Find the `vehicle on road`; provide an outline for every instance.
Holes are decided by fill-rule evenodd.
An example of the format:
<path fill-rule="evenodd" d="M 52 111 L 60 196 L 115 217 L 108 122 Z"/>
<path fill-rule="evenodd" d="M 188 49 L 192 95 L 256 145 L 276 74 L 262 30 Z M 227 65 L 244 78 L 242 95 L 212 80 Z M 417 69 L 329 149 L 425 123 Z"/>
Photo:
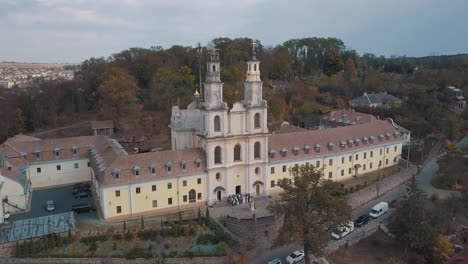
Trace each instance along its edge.
<path fill-rule="evenodd" d="M 282 264 L 281 260 L 278 258 L 274 258 L 276 259 L 273 259 L 267 262 L 269 263 L 266 264 Z"/>
<path fill-rule="evenodd" d="M 346 224 L 341 225 L 332 231 L 331 236 L 334 239 L 338 240 L 348 235 L 354 231 L 354 223 L 351 221 Z"/>
<path fill-rule="evenodd" d="M 354 222 L 354 226 L 357 227 L 361 227 L 367 224 L 371 219 L 369 215 L 367 214 L 366 214 L 359 216 Z"/>
<path fill-rule="evenodd" d="M 90 192 L 83 191 L 79 192 L 75 194 L 74 193 L 74 198 L 76 199 L 90 197 L 92 196 L 92 193 Z"/>
<path fill-rule="evenodd" d="M 77 187 L 79 188 L 74 188 L 72 192 L 73 196 L 74 195 L 81 192 L 91 192 L 91 191 L 90 187 Z"/>
<path fill-rule="evenodd" d="M 302 260 L 304 259 L 305 255 L 303 250 L 297 250 L 299 251 L 295 251 L 286 258 L 286 261 L 288 264 L 292 264 L 297 263 Z"/>
<path fill-rule="evenodd" d="M 379 203 L 373 207 L 369 215 L 371 217 L 375 219 L 378 218 L 383 215 L 388 211 L 388 203 L 386 202 L 381 202 Z"/>
<path fill-rule="evenodd" d="M 71 210 L 76 214 L 86 213 L 93 212 L 95 211 L 95 207 L 89 204 L 74 204 L 76 205 L 72 205 L 72 209 Z"/>
<path fill-rule="evenodd" d="M 91 186 L 89 183 L 85 182 L 82 182 L 74 184 L 73 188 L 80 188 L 85 187 L 90 188 Z"/>
<path fill-rule="evenodd" d="M 55 210 L 55 208 L 54 201 L 52 200 L 47 200 L 46 205 L 46 210 L 49 212 L 51 212 Z"/>

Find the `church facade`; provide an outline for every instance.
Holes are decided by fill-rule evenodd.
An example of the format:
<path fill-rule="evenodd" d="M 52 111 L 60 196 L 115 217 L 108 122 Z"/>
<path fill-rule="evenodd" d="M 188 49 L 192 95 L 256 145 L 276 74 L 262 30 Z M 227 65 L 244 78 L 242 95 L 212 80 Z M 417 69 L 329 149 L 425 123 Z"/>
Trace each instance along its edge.
<path fill-rule="evenodd" d="M 129 154 L 114 140 L 104 135 L 46 140 L 27 138 L 20 140 L 10 140 L 0 146 L 0 180 L 11 185 L 16 181 L 19 190 L 15 190 L 18 206 L 25 209 L 31 189 L 48 187 L 83 181 L 92 181 L 94 196 L 102 217 L 109 221 L 138 217 L 142 215 L 172 212 L 218 202 L 233 194 L 244 193 L 259 196 L 281 191 L 277 184 L 280 179 L 289 178 L 289 167 L 309 163 L 321 170 L 326 178 L 338 181 L 399 164 L 403 145 L 410 140 L 410 133 L 390 120 L 373 119 L 358 124 L 321 130 L 308 130 L 277 134 L 269 132 L 267 125 L 268 104 L 262 97 L 262 82 L 260 76 L 260 62 L 253 56 L 247 63 L 247 72 L 244 84 L 244 99 L 229 107 L 223 100 L 223 85 L 220 75 L 221 68 L 218 54 L 214 49 L 210 54 L 203 94 L 196 93 L 195 100 L 185 110 L 174 105 L 169 126 L 171 130 L 171 150 L 138 154 Z M 8 190 L 0 187 L 0 195 L 3 200 L 8 194 Z"/>

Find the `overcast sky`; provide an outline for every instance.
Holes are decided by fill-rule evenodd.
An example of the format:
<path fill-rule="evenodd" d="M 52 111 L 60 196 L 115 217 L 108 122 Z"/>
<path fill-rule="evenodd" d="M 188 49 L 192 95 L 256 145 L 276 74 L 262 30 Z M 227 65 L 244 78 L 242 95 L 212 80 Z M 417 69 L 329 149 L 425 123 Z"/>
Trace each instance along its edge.
<path fill-rule="evenodd" d="M 247 37 L 259 39 L 263 45 L 276 45 L 292 38 L 313 37 L 336 37 L 342 39 L 348 48 L 354 49 L 361 54 L 368 52 L 388 56 L 393 55 L 424 56 L 428 55 L 468 53 L 468 0 L 206 0 L 200 1 L 186 0 L 0 0 L 0 61 L 47 62 L 80 62 L 91 57 L 109 56 L 113 53 L 130 47 L 171 46 L 175 44 L 195 46 L 198 41 L 205 45 L 215 37 Z"/>

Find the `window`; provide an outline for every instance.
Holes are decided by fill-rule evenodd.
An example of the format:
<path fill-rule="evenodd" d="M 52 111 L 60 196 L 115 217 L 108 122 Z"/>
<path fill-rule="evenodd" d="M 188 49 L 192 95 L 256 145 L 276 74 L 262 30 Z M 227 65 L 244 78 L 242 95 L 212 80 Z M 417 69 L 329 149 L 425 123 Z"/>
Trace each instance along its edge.
<path fill-rule="evenodd" d="M 197 200 L 201 200 L 202 198 L 202 193 L 197 193 Z"/>
<path fill-rule="evenodd" d="M 282 170 L 284 172 L 286 172 L 286 167 L 287 166 L 283 165 Z"/>
<path fill-rule="evenodd" d="M 356 154 L 355 157 L 356 162 L 359 158 L 359 154 Z"/>
<path fill-rule="evenodd" d="M 320 161 L 316 161 L 316 168 L 320 168 Z"/>
<path fill-rule="evenodd" d="M 121 206 L 117 206 L 116 209 L 117 214 L 119 214 L 123 211 L 122 210 Z"/>
<path fill-rule="evenodd" d="M 328 161 L 330 167 L 331 166 L 333 165 L 333 159 L 329 159 L 329 163 Z"/>
<path fill-rule="evenodd" d="M 260 114 L 258 113 L 257 112 L 254 116 L 254 128 L 260 128 L 261 126 Z"/>
<path fill-rule="evenodd" d="M 60 150 L 56 149 L 54 151 L 56 159 L 57 158 L 60 156 Z"/>
<path fill-rule="evenodd" d="M 72 149 L 73 155 L 77 155 L 77 147 L 73 147 Z"/>
<path fill-rule="evenodd" d="M 341 163 L 344 164 L 345 160 L 345 158 L 343 156 L 341 159 Z"/>
<path fill-rule="evenodd" d="M 328 177 L 331 178 L 332 178 L 333 175 L 332 172 L 329 172 L 329 173 Z"/>
<path fill-rule="evenodd" d="M 373 155 L 373 151 L 370 151 L 370 156 L 372 159 Z"/>
<path fill-rule="evenodd" d="M 388 159 L 386 159 L 386 165 L 388 165 Z"/>
<path fill-rule="evenodd" d="M 260 151 L 260 142 L 256 142 L 254 145 L 254 157 L 255 159 L 259 159 L 261 158 Z"/>
<path fill-rule="evenodd" d="M 283 150 L 283 148 L 280 152 L 282 157 L 286 157 L 286 150 Z"/>
<path fill-rule="evenodd" d="M 275 167 L 271 167 L 271 174 L 274 174 L 275 172 Z"/>
<path fill-rule="evenodd" d="M 197 178 L 197 184 L 201 184 L 202 183 L 202 179 L 201 178 Z"/>
<path fill-rule="evenodd" d="M 255 169 L 255 175 L 259 175 L 260 173 L 260 169 L 261 168 L 257 167 Z"/>
<path fill-rule="evenodd" d="M 168 173 L 171 173 L 172 171 L 172 164 L 168 163 L 166 167 Z"/>
<path fill-rule="evenodd" d="M 39 167 L 37 168 L 36 169 L 37 173 L 41 173 L 41 168 Z"/>
<path fill-rule="evenodd" d="M 234 161 L 241 161 L 241 147 L 240 145 L 236 145 L 234 148 Z"/>
<path fill-rule="evenodd" d="M 216 178 L 219 182 L 221 179 L 221 175 L 218 171 L 218 173 L 216 173 Z"/>
<path fill-rule="evenodd" d="M 372 161 L 369 165 L 369 168 L 372 169 L 373 165 Z"/>
<path fill-rule="evenodd" d="M 367 152 L 364 152 L 364 159 L 368 158 L 367 157 Z"/>
<path fill-rule="evenodd" d="M 191 203 L 196 202 L 196 191 L 193 189 L 189 191 L 189 202 Z"/>
<path fill-rule="evenodd" d="M 187 202 L 188 198 L 187 200 L 187 195 L 183 195 L 183 202 Z"/>
<path fill-rule="evenodd" d="M 219 130 L 220 132 L 220 118 L 219 116 L 215 116 L 214 119 L 214 131 L 218 132 Z"/>
<path fill-rule="evenodd" d="M 157 207 L 157 200 L 153 200 L 152 202 L 152 206 L 153 208 Z"/>
<path fill-rule="evenodd" d="M 348 170 L 348 174 L 352 174 L 352 169 L 350 167 Z"/>
<path fill-rule="evenodd" d="M 352 162 L 352 155 L 350 155 L 349 158 L 349 162 Z"/>
<path fill-rule="evenodd" d="M 115 193 L 115 197 L 120 197 L 120 190 L 116 190 Z"/>
<path fill-rule="evenodd" d="M 365 172 L 366 168 L 366 164 L 363 164 L 363 169 Z"/>
<path fill-rule="evenodd" d="M 87 162 L 87 167 L 91 167 L 91 163 L 89 162 Z"/>
<path fill-rule="evenodd" d="M 119 177 L 120 179 L 120 173 L 121 172 L 118 171 L 114 172 L 114 178 L 118 179 Z"/>
<path fill-rule="evenodd" d="M 382 155 L 383 151 L 384 150 L 380 149 L 380 155 Z"/>
<path fill-rule="evenodd" d="M 150 168 L 151 174 L 155 174 L 156 172 L 156 168 L 154 167 L 152 167 Z"/>
<path fill-rule="evenodd" d="M 397 152 L 397 146 L 394 147 L 394 152 Z"/>
<path fill-rule="evenodd" d="M 168 198 L 168 205 L 172 205 L 172 198 Z"/>
<path fill-rule="evenodd" d="M 398 162 L 397 161 L 397 157 L 394 157 L 394 163 Z"/>
<path fill-rule="evenodd" d="M 74 168 L 77 169 L 79 168 L 79 163 L 74 163 Z"/>
<path fill-rule="evenodd" d="M 387 147 L 386 150 L 386 154 L 390 153 L 389 152 L 389 147 Z"/>
<path fill-rule="evenodd" d="M 183 187 L 186 187 L 187 185 L 187 181 L 185 179 L 183 182 Z"/>
<path fill-rule="evenodd" d="M 186 170 L 186 166 L 187 168 L 186 163 L 185 160 L 184 162 L 183 160 L 181 164 L 182 166 L 182 170 Z"/>
<path fill-rule="evenodd" d="M 36 159 L 40 159 L 41 156 L 40 151 L 35 151 L 35 155 Z"/>
<path fill-rule="evenodd" d="M 135 176 L 139 176 L 140 174 L 140 170 L 138 169 L 134 169 L 134 172 Z"/>
<path fill-rule="evenodd" d="M 157 190 L 156 185 L 152 185 L 152 190 L 153 192 Z"/>
<path fill-rule="evenodd" d="M 341 170 L 341 176 L 344 176 L 344 170 Z"/>
<path fill-rule="evenodd" d="M 172 189 L 172 183 L 167 183 L 167 189 Z"/>
<path fill-rule="evenodd" d="M 140 187 L 136 187 L 136 192 L 137 194 L 141 193 L 141 191 Z"/>
<path fill-rule="evenodd" d="M 271 188 L 275 187 L 275 181 L 273 180 L 271 180 Z"/>
<path fill-rule="evenodd" d="M 198 169 L 201 165 L 201 161 L 199 160 L 194 161 L 196 162 L 196 166 Z"/>
<path fill-rule="evenodd" d="M 379 161 L 379 167 L 383 166 L 382 165 L 382 161 Z"/>
<path fill-rule="evenodd" d="M 57 171 L 61 171 L 61 165 L 57 165 L 56 167 Z"/>
<path fill-rule="evenodd" d="M 215 147 L 214 152 L 214 163 L 216 164 L 220 164 L 222 163 L 221 158 L 221 148 L 222 147 L 219 146 Z"/>

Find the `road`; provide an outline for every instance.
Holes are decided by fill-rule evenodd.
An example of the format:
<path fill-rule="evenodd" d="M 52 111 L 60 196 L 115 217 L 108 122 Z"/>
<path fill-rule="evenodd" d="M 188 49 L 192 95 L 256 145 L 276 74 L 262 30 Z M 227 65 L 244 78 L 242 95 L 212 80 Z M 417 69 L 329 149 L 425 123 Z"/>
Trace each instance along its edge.
<path fill-rule="evenodd" d="M 457 194 L 457 192 L 442 190 L 434 188 L 431 184 L 432 179 L 437 176 L 437 172 L 439 168 L 436 160 L 441 156 L 446 154 L 443 152 L 437 156 L 433 157 L 426 162 L 423 168 L 418 176 L 419 186 L 423 191 L 427 193 L 429 197 L 435 192 L 439 193 L 440 196 L 443 200 L 453 194 Z M 406 194 L 405 185 L 403 184 L 386 193 L 380 197 L 369 202 L 353 210 L 352 217 L 355 219 L 362 214 L 368 214 L 373 206 L 381 201 L 385 201 L 389 202 Z M 297 244 L 293 244 L 287 246 L 275 249 L 256 256 L 254 262 L 259 264 L 263 264 L 277 257 L 279 257 L 285 264 L 285 258 L 294 251 L 303 248 Z M 461 148 L 468 149 L 468 136 L 465 136 L 461 141 L 457 143 L 457 146 Z"/>

